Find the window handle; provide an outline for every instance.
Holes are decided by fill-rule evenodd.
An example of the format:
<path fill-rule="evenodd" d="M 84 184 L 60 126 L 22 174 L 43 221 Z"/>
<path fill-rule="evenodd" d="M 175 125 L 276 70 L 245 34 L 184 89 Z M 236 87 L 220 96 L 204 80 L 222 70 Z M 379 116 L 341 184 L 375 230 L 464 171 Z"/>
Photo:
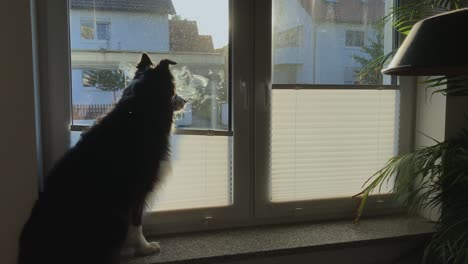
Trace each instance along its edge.
<path fill-rule="evenodd" d="M 293 215 L 295 216 L 299 216 L 303 215 L 303 208 L 299 207 L 295 208 L 294 207 Z"/>
<path fill-rule="evenodd" d="M 205 216 L 203 219 L 203 224 L 205 225 L 209 225 L 211 221 L 212 221 L 214 217 L 210 216 Z"/>
<path fill-rule="evenodd" d="M 248 100 L 247 91 L 247 86 L 245 81 L 241 80 L 240 83 L 241 96 L 242 96 L 244 100 L 243 107 L 245 111 L 248 111 Z"/>

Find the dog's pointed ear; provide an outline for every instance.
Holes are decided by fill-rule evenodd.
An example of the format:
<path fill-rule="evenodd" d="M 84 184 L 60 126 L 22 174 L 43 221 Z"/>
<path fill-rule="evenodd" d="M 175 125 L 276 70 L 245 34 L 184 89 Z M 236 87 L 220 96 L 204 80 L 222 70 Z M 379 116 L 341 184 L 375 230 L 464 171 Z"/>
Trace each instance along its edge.
<path fill-rule="evenodd" d="M 157 67 L 163 67 L 168 69 L 169 67 L 169 65 L 176 65 L 177 63 L 173 61 L 166 59 L 164 59 L 160 61 Z"/>
<path fill-rule="evenodd" d="M 137 68 L 141 70 L 151 67 L 153 64 L 151 60 L 147 54 L 145 53 L 143 53 L 140 61 L 137 66 Z"/>

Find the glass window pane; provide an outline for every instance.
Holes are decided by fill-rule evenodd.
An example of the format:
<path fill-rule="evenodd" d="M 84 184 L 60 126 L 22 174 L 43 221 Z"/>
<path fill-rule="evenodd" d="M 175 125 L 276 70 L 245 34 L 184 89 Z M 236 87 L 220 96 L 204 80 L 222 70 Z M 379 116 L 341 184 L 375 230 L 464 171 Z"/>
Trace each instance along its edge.
<path fill-rule="evenodd" d="M 155 64 L 165 57 L 179 63 L 172 68 L 176 80 L 177 92 L 189 101 L 183 113 L 177 116 L 176 125 L 184 128 L 213 129 L 227 130 L 229 126 L 229 55 L 229 21 L 228 0 L 174 0 L 144 1 L 137 5 L 130 0 L 114 1 L 71 0 L 70 21 L 70 34 L 72 57 L 72 104 L 86 110 L 88 105 L 112 105 L 119 99 L 122 89 L 120 85 L 110 87 L 102 78 L 94 85 L 90 85 L 82 78 L 84 70 L 101 71 L 105 70 L 122 72 L 126 81 L 131 80 L 142 51 L 147 52 Z M 92 122 L 81 115 L 74 115 L 72 123 Z"/>
<path fill-rule="evenodd" d="M 72 75 L 72 125 L 92 125 L 97 118 L 107 113 L 120 98 L 123 90 L 132 79 L 142 52 L 146 52 L 155 64 L 166 58 L 178 62 L 171 69 L 175 79 L 177 93 L 188 101 L 184 110 L 176 114 L 175 125 L 180 129 L 209 129 L 228 130 L 230 121 L 229 104 L 229 0 L 173 0 L 141 1 L 137 4 L 131 0 L 112 1 L 70 0 L 70 35 Z M 231 173 L 232 153 L 232 138 L 225 136 L 176 135 L 172 137 L 172 171 L 152 198 L 154 202 L 153 210 L 159 211 L 216 206 L 226 206 L 231 204 L 232 182 Z M 81 133 L 72 131 L 71 136 L 72 146 L 78 141 Z"/>
<path fill-rule="evenodd" d="M 360 84 L 369 85 L 390 84 L 391 77 L 383 78 L 379 68 L 372 68 L 367 75 L 357 74 L 373 60 L 391 51 L 393 43 L 392 38 L 392 30 L 387 27 L 383 27 L 378 22 L 384 15 L 386 10 L 393 5 L 393 1 L 387 0 L 370 0 L 366 1 L 358 0 L 329 1 L 322 0 L 273 0 L 273 83 L 278 84 Z"/>
<path fill-rule="evenodd" d="M 393 90 L 317 90 L 273 90 L 272 105 L 271 171 L 270 197 L 273 202 L 279 202 L 303 200 L 343 197 L 350 197 L 359 192 L 364 181 L 384 165 L 388 159 L 397 153 L 397 130 L 398 116 L 394 113 L 398 103 L 398 92 Z M 387 191 L 393 186 L 389 184 L 383 192 Z"/>

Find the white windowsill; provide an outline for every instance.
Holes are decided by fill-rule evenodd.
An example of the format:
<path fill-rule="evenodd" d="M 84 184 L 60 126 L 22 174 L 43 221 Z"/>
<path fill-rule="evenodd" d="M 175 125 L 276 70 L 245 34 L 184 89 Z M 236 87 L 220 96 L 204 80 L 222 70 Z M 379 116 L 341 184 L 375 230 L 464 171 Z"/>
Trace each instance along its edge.
<path fill-rule="evenodd" d="M 148 239 L 152 241 L 159 241 L 161 245 L 161 254 L 125 260 L 121 264 L 148 264 L 181 262 L 186 263 L 221 263 L 225 261 L 236 261 L 260 257 L 272 257 L 306 253 L 314 250 L 336 248 L 346 248 L 360 246 L 381 241 L 396 239 L 427 238 L 433 231 L 434 226 L 425 219 L 418 217 L 397 217 L 383 217 L 372 219 L 363 219 L 360 223 L 355 225 L 350 221 L 340 221 L 332 222 L 266 226 L 217 231 L 184 234 Z"/>

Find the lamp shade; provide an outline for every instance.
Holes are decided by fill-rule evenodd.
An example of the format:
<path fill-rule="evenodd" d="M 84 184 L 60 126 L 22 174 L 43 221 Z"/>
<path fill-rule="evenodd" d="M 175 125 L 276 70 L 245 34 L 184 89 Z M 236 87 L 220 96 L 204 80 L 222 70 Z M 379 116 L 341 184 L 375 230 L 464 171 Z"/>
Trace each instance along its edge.
<path fill-rule="evenodd" d="M 392 75 L 406 75 L 419 76 L 442 75 L 468 75 L 468 7 L 434 16 L 422 20 L 415 24 L 397 52 L 388 67 L 382 71 L 382 73 Z"/>

